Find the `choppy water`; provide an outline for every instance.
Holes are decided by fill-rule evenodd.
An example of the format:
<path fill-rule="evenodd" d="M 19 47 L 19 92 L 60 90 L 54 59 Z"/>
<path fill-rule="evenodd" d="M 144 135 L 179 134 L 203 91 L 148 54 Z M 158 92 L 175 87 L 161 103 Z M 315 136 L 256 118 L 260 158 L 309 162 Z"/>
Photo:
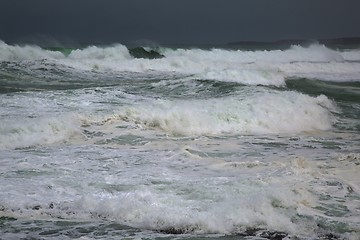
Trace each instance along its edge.
<path fill-rule="evenodd" d="M 124 45 L 55 51 L 44 50 L 36 46 L 13 46 L 0 41 L 0 238 L 5 239 L 134 239 L 325 239 L 360 239 L 360 49 L 331 49 L 323 45 L 315 44 L 305 47 L 295 45 L 283 50 L 192 49 L 170 48 L 158 49 L 165 58 L 155 59 L 133 58 Z"/>

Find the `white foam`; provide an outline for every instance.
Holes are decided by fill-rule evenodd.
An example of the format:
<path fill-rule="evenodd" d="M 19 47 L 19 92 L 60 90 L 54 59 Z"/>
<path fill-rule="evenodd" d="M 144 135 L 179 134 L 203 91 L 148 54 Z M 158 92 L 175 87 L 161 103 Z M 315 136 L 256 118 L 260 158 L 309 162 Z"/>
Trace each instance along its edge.
<path fill-rule="evenodd" d="M 72 138 L 76 138 L 76 136 L 80 136 L 79 123 L 75 121 L 74 116 L 66 116 L 58 117 L 52 116 L 50 117 L 33 118 L 23 119 L 21 121 L 7 120 L 3 120 L 0 126 L 0 149 L 11 149 L 23 147 L 27 147 L 37 145 L 43 145 L 69 141 Z"/>
<path fill-rule="evenodd" d="M 173 50 L 169 50 L 164 53 L 166 57 L 173 58 L 181 58 L 191 60 L 195 62 L 211 62 L 220 64 L 224 62 L 236 64 L 243 63 L 265 62 L 274 63 L 305 62 L 309 61 L 312 62 L 320 62 L 343 61 L 344 59 L 340 52 L 328 48 L 323 45 L 313 44 L 308 47 L 294 46 L 286 50 L 259 50 L 255 51 L 233 50 L 225 50 L 219 49 L 205 50 L 195 49 L 187 50 L 183 49 Z"/>
<path fill-rule="evenodd" d="M 80 49 L 74 50 L 69 54 L 68 58 L 73 60 L 80 61 L 92 60 L 94 61 L 98 60 L 107 61 L 121 61 L 128 60 L 132 58 L 129 53 L 127 48 L 124 46 L 119 44 L 109 47 L 105 47 L 103 48 L 95 46 L 90 46 L 84 49 Z"/>
<path fill-rule="evenodd" d="M 360 50 L 356 49 L 352 50 L 348 50 L 341 52 L 341 54 L 345 60 L 350 61 L 360 61 Z"/>
<path fill-rule="evenodd" d="M 114 195 L 105 193 L 94 195 L 89 195 L 83 198 L 79 203 L 79 207 L 85 210 L 91 209 L 98 214 L 121 223 L 136 227 L 155 230 L 178 229 L 184 231 L 199 233 L 222 233 L 229 234 L 243 231 L 247 228 L 256 228 L 275 229 L 279 231 L 294 232 L 303 230 L 290 221 L 296 211 L 285 213 L 274 208 L 273 204 L 274 198 L 267 187 L 257 186 L 250 188 L 241 184 L 231 186 L 235 191 L 229 188 L 222 192 L 223 196 L 219 201 L 207 199 L 199 200 L 185 198 L 190 196 L 178 196 L 176 191 L 165 195 L 149 189 L 138 190 Z M 278 203 L 284 204 L 283 208 L 291 205 L 295 206 L 302 196 L 294 196 L 296 194 L 286 191 L 275 193 Z M 204 194 L 211 194 L 211 189 L 202 190 L 198 189 L 192 189 L 195 191 L 204 192 Z M 242 192 L 241 198 L 238 191 Z M 212 192 L 216 195 L 220 193 Z"/>
<path fill-rule="evenodd" d="M 316 225 L 328 217 L 328 221 L 349 224 L 355 231 L 359 229 L 356 212 L 357 205 L 352 208 L 353 217 L 325 216 L 324 210 L 317 208 L 325 201 L 317 194 L 336 192 L 347 192 L 346 188 L 339 190 L 337 186 L 325 185 L 344 174 L 338 168 L 307 159 L 287 157 L 279 159 L 279 155 L 275 155 L 276 160 L 263 159 L 268 162 L 261 167 L 243 168 L 236 168 L 231 171 L 225 166 L 208 167 L 208 158 L 201 159 L 182 155 L 178 145 L 185 142 L 174 140 L 172 147 L 164 146 L 160 140 L 156 148 L 112 148 L 95 145 L 79 146 L 69 146 L 60 149 L 56 148 L 45 149 L 32 155 L 18 151 L 4 157 L 2 168 L 3 184 L 0 185 L 0 193 L 2 212 L 5 216 L 28 219 L 47 219 L 54 220 L 63 219 L 73 221 L 96 222 L 100 220 L 109 223 L 116 223 L 144 230 L 165 231 L 177 230 L 194 233 L 210 233 L 233 234 L 240 233 L 250 229 L 262 229 L 272 231 L 281 231 L 306 239 L 319 233 L 322 229 Z M 203 147 L 213 144 L 214 149 L 221 151 L 221 144 L 234 144 L 233 151 L 240 151 L 243 143 L 240 139 L 222 139 L 219 145 L 207 138 L 186 141 L 189 146 L 199 141 Z M 342 196 L 340 205 L 357 204 L 356 200 Z M 357 161 L 358 155 L 339 156 L 340 161 Z M 330 203 L 339 204 L 338 198 L 332 198 Z M 359 165 L 355 165 L 352 174 L 356 174 Z M 217 157 L 225 162 L 230 159 Z M 240 160 L 245 157 L 239 155 L 236 159 Z"/>
<path fill-rule="evenodd" d="M 285 73 L 289 77 L 301 77 L 313 79 L 324 80 L 328 81 L 341 82 L 360 81 L 360 62 L 338 62 L 320 63 L 298 62 L 296 63 L 289 63 L 278 65 L 279 70 Z"/>
<path fill-rule="evenodd" d="M 51 51 L 44 50 L 37 46 L 30 46 L 28 45 L 24 46 L 20 46 L 16 45 L 14 46 L 8 45 L 1 41 L 0 42 L 0 61 L 12 61 L 31 60 L 52 59 L 59 59 L 64 58 L 64 56 L 61 52 Z"/>
<path fill-rule="evenodd" d="M 278 71 L 274 71 L 271 69 L 267 70 L 263 69 L 264 70 L 240 69 L 225 69 L 222 71 L 208 71 L 196 76 L 202 79 L 213 80 L 227 82 L 235 82 L 248 85 L 264 85 L 281 86 L 285 84 L 285 77 L 283 73 Z"/>
<path fill-rule="evenodd" d="M 128 108 L 119 114 L 120 118 L 126 121 L 130 121 L 138 124 L 146 128 L 157 128 L 171 134 L 190 135 L 214 134 L 231 133 L 235 134 L 242 133 L 254 133 L 258 134 L 267 133 L 296 133 L 305 131 L 322 130 L 327 130 L 331 128 L 333 120 L 329 111 L 335 111 L 335 107 L 331 101 L 323 95 L 315 98 L 293 92 L 282 92 L 278 94 L 258 92 L 251 96 L 242 98 L 236 97 L 227 97 L 218 99 L 196 100 L 187 101 L 185 100 L 171 101 L 159 100 L 155 102 Z"/>
<path fill-rule="evenodd" d="M 270 172 L 276 170 L 286 181 L 279 180 L 278 176 L 270 176 L 265 172 L 259 177 L 253 177 L 245 180 L 235 173 L 227 178 L 228 172 L 221 172 L 223 177 L 217 177 L 212 174 L 199 176 L 198 172 L 194 173 L 190 172 L 184 175 L 179 172 L 170 173 L 167 177 L 164 171 L 171 171 L 168 164 L 175 164 L 170 162 L 165 162 L 166 166 L 142 166 L 121 170 L 121 178 L 118 171 L 122 161 L 103 160 L 99 162 L 88 159 L 72 159 L 65 155 L 58 156 L 53 152 L 51 162 L 44 162 L 43 158 L 39 157 L 31 162 L 22 162 L 18 166 L 19 174 L 27 173 L 35 176 L 15 188 L 5 184 L 1 186 L 0 196 L 5 193 L 12 195 L 12 200 L 8 197 L 4 200 L 5 211 L 15 217 L 31 217 L 32 219 L 59 218 L 75 220 L 104 219 L 137 228 L 156 230 L 176 229 L 198 233 L 217 233 L 230 234 L 244 231 L 249 228 L 267 229 L 299 234 L 306 232 L 306 222 L 294 223 L 294 218 L 312 205 L 316 199 L 305 189 L 301 189 L 309 180 L 309 169 L 300 174 L 296 173 L 293 169 L 299 172 L 299 167 L 291 161 L 280 169 L 275 165 L 269 167 Z M 100 170 L 104 164 L 114 167 L 104 173 Z M 143 178 L 137 177 L 145 167 Z M 146 184 L 152 181 L 158 181 L 158 184 Z M 154 156 L 148 156 L 151 162 L 157 162 L 151 160 Z M 112 186 L 118 187 L 111 191 Z M 23 198 L 24 193 L 29 197 Z M 120 191 L 122 185 L 126 187 Z M 5 179 L 6 183 L 11 179 Z"/>

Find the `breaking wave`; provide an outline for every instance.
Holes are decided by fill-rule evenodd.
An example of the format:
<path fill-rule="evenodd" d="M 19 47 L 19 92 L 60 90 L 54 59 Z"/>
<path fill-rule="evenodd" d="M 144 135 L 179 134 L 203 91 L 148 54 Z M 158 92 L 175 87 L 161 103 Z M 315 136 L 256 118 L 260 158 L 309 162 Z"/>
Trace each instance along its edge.
<path fill-rule="evenodd" d="M 197 78 L 238 83 L 250 85 L 261 85 L 284 86 L 287 78 L 304 77 L 332 81 L 359 81 L 360 70 L 360 52 L 356 50 L 347 50 L 343 51 L 330 49 L 323 45 L 315 44 L 305 47 L 296 45 L 284 50 L 259 50 L 255 51 L 237 50 L 213 49 L 206 50 L 202 49 L 181 49 L 161 48 L 156 51 L 142 49 L 140 58 L 134 57 L 133 49 L 129 50 L 126 46 L 119 44 L 107 47 L 90 46 L 82 49 L 74 49 L 66 55 L 60 51 L 53 51 L 42 49 L 37 46 L 12 46 L 0 41 L 0 61 L 48 60 L 60 66 L 70 67 L 86 71 L 109 72 L 145 72 L 149 71 L 170 72 L 191 75 Z M 155 54 L 162 57 L 151 57 Z"/>
<path fill-rule="evenodd" d="M 284 92 L 280 94 L 266 93 L 258 93 L 250 97 L 243 98 L 233 97 L 228 97 L 217 99 L 198 100 L 186 101 L 170 101 L 160 100 L 144 105 L 129 107 L 123 112 L 119 114 L 120 119 L 135 123 L 146 128 L 158 128 L 168 133 L 178 135 L 204 135 L 229 134 L 258 134 L 295 133 L 320 130 L 327 130 L 331 128 L 334 121 L 331 112 L 336 111 L 336 107 L 328 98 L 323 95 L 314 98 L 294 92 Z"/>

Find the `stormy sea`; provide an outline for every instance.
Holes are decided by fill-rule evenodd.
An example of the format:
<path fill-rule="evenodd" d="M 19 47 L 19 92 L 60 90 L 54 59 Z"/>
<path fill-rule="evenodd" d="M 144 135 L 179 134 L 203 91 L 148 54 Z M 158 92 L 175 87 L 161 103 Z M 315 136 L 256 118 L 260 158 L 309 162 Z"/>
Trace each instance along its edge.
<path fill-rule="evenodd" d="M 360 234 L 360 43 L 286 42 L 270 44 L 260 43 L 234 43 L 221 46 L 127 46 L 120 44 L 71 47 L 10 44 L 0 41 L 0 239 L 190 239 L 297 239 L 340 239 L 359 240 Z"/>

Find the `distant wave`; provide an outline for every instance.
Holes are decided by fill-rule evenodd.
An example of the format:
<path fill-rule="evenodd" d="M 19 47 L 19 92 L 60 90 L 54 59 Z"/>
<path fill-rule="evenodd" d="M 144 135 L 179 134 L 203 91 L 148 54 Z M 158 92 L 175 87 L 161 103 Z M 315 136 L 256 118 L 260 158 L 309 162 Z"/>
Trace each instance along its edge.
<path fill-rule="evenodd" d="M 26 46 L 10 45 L 0 41 L 0 61 L 27 61 L 44 60 L 56 65 L 69 67 L 83 71 L 112 72 L 144 72 L 149 71 L 168 72 L 189 75 L 199 79 L 230 82 L 253 85 L 263 85 L 284 86 L 287 79 L 303 77 L 329 81 L 359 81 L 360 71 L 360 49 L 337 50 L 331 49 L 321 44 L 312 44 L 306 47 L 298 45 L 292 45 L 288 48 L 283 50 L 258 50 L 222 49 L 218 48 L 208 49 L 159 48 L 155 50 L 141 47 L 129 49 L 124 45 L 118 44 L 104 47 L 92 46 L 80 49 L 58 48 L 41 48 L 37 46 Z"/>
<path fill-rule="evenodd" d="M 228 46 L 243 48 L 248 49 L 283 49 L 283 50 L 288 48 L 292 45 L 297 45 L 307 47 L 313 44 L 321 44 L 333 49 L 340 49 L 347 48 L 345 49 L 354 48 L 360 48 L 360 38 L 354 37 L 350 37 L 348 38 L 341 38 L 319 39 L 292 39 L 272 41 L 237 41 L 228 43 Z"/>

